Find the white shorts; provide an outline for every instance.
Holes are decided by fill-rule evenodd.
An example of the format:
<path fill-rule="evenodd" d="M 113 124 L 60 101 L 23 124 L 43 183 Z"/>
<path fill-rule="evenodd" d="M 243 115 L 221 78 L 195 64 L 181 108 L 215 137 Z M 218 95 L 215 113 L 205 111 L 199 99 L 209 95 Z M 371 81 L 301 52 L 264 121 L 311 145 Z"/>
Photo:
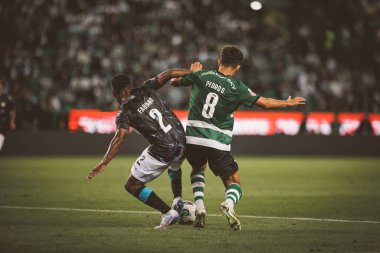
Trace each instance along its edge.
<path fill-rule="evenodd" d="M 148 152 L 149 147 L 147 147 L 140 156 L 135 162 L 131 169 L 131 174 L 137 179 L 145 183 L 153 180 L 162 174 L 168 168 L 174 171 L 179 170 L 183 161 L 185 157 L 182 158 L 182 159 L 167 163 L 164 163 L 151 156 Z"/>

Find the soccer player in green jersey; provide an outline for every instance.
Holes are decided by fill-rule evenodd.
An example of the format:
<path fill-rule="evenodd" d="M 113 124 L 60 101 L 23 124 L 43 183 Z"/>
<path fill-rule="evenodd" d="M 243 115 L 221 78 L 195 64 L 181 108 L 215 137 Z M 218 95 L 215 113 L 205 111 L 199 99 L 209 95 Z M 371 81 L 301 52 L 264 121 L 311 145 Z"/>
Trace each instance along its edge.
<path fill-rule="evenodd" d="M 198 70 L 184 77 L 170 80 L 173 86 L 192 86 L 192 94 L 190 100 L 188 120 L 186 131 L 186 156 L 192 167 L 191 181 L 196 207 L 196 219 L 194 223 L 194 227 L 204 227 L 206 214 L 203 198 L 204 198 L 205 178 L 204 172 L 207 163 L 214 174 L 220 177 L 225 187 L 225 201 L 220 204 L 220 209 L 227 219 L 231 227 L 235 230 L 241 230 L 240 222 L 234 211 L 234 207 L 240 200 L 242 193 L 238 165 L 230 153 L 234 120 L 233 114 L 241 104 L 251 107 L 255 105 L 264 108 L 277 108 L 290 107 L 305 104 L 306 100 L 298 97 L 293 99 L 281 100 L 263 97 L 253 92 L 241 81 L 233 78 L 241 66 L 243 59 L 243 53 L 235 46 L 224 46 L 218 60 L 218 70 L 202 70 L 202 65 L 198 63 L 192 65 L 191 70 Z"/>

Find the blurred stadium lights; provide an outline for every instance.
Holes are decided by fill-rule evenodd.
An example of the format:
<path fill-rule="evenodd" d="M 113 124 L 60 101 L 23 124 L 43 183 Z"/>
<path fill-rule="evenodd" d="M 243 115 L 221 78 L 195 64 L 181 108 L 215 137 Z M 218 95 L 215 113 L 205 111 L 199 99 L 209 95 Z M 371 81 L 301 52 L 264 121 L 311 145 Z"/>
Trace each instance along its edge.
<path fill-rule="evenodd" d="M 262 7 L 262 3 L 258 1 L 252 1 L 250 4 L 251 9 L 252 9 L 256 11 L 260 10 Z"/>

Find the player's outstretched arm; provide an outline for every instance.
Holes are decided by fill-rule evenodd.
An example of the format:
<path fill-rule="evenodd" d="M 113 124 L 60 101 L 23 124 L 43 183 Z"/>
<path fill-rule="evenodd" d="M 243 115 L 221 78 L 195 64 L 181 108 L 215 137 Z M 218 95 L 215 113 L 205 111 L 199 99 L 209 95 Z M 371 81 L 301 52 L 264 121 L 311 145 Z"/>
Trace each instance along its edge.
<path fill-rule="evenodd" d="M 203 66 L 200 62 L 194 62 L 193 64 L 192 62 L 190 69 L 192 72 L 202 70 Z M 172 78 L 170 81 L 170 85 L 176 87 L 182 86 L 181 85 L 181 77 L 177 77 L 179 78 Z"/>
<path fill-rule="evenodd" d="M 292 99 L 290 95 L 287 100 L 280 100 L 269 98 L 261 97 L 257 100 L 256 105 L 258 106 L 266 109 L 277 108 L 291 107 L 299 105 L 303 105 L 306 103 L 306 99 L 299 97 L 294 98 Z"/>
<path fill-rule="evenodd" d="M 173 78 L 176 78 L 185 76 L 191 73 L 191 70 L 181 69 L 170 69 L 160 74 L 155 77 L 156 83 L 157 83 L 159 87 L 161 87 L 168 81 Z"/>
<path fill-rule="evenodd" d="M 129 133 L 129 129 L 119 128 L 116 132 L 111 142 L 105 155 L 104 155 L 103 159 L 89 174 L 87 178 L 91 179 L 103 171 L 108 163 L 111 161 L 118 152 L 124 142 L 125 138 Z"/>

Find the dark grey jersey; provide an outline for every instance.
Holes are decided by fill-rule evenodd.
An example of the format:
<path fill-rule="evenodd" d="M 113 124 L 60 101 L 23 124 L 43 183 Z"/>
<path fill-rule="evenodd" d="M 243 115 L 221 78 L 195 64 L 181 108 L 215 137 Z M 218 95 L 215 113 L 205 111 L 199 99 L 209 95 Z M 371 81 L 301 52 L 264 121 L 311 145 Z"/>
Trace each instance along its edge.
<path fill-rule="evenodd" d="M 121 128 L 127 129 L 132 127 L 145 137 L 151 145 L 148 152 L 155 158 L 164 162 L 169 162 L 183 155 L 186 140 L 184 128 L 179 120 L 166 103 L 161 98 L 159 94 L 155 90 L 159 87 L 154 79 L 150 79 L 144 83 L 141 87 L 133 89 L 129 98 L 122 103 L 116 118 L 116 124 L 118 129 Z"/>

